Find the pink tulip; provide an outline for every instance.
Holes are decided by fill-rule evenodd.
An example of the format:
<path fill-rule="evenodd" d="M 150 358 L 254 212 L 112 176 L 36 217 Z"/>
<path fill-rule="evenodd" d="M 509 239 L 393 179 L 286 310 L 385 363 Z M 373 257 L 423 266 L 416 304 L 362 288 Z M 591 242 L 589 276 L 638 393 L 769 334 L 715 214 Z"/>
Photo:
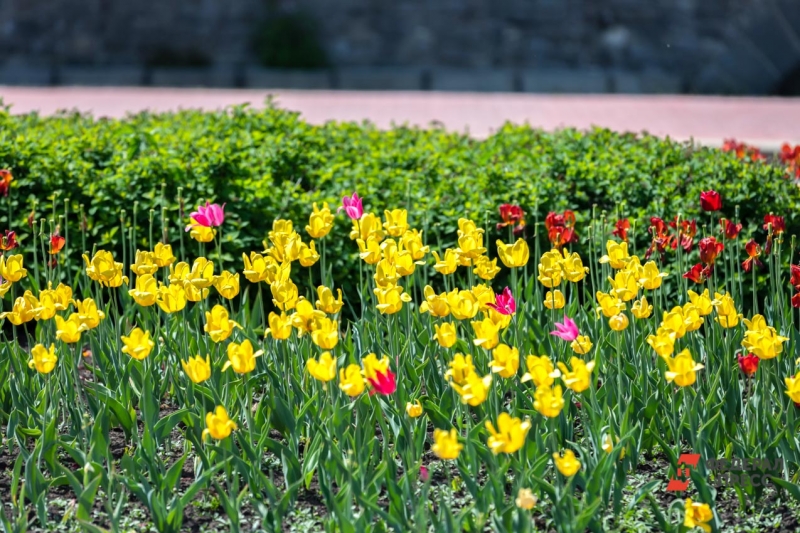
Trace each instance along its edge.
<path fill-rule="evenodd" d="M 189 217 L 193 218 L 198 225 L 206 227 L 216 227 L 222 225 L 225 217 L 224 212 L 224 208 L 225 204 L 211 204 L 207 201 L 205 206 L 200 205 L 195 212 L 190 213 Z"/>
<path fill-rule="evenodd" d="M 376 393 L 383 395 L 390 395 L 394 393 L 396 389 L 396 376 L 391 370 L 387 369 L 385 373 L 379 372 L 376 373 L 374 378 L 368 378 L 368 381 L 372 387 L 369 394 L 372 395 Z"/>
<path fill-rule="evenodd" d="M 496 300 L 494 304 L 490 303 L 487 305 L 503 315 L 513 315 L 516 310 L 516 302 L 508 286 L 505 288 L 502 293 L 495 296 Z"/>
<path fill-rule="evenodd" d="M 345 196 L 342 199 L 342 206 L 340 206 L 337 212 L 344 209 L 348 217 L 354 220 L 359 220 L 363 214 L 363 210 L 362 199 L 358 197 L 357 192 L 354 192 L 351 197 Z"/>
<path fill-rule="evenodd" d="M 429 480 L 429 472 L 427 468 L 423 465 L 424 466 L 420 466 L 419 477 L 421 481 L 425 482 Z"/>
<path fill-rule="evenodd" d="M 556 331 L 552 331 L 550 334 L 558 337 L 566 341 L 570 342 L 576 339 L 579 335 L 579 330 L 575 322 L 567 316 L 565 314 L 563 323 L 555 322 Z"/>

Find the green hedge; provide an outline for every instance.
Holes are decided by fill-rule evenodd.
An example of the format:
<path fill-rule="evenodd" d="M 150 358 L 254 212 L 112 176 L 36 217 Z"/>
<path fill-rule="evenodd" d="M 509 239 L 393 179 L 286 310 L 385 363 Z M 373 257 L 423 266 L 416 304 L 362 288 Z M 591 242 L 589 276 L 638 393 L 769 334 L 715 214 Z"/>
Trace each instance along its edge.
<path fill-rule="evenodd" d="M 260 250 L 273 218 L 291 218 L 304 227 L 313 200 L 337 204 L 342 195 L 356 190 L 365 200 L 365 208 L 378 213 L 388 207 L 408 207 L 411 225 L 427 229 L 426 241 L 432 245 L 453 243 L 457 217 L 468 216 L 487 224 L 490 243 L 500 234 L 493 229 L 499 203 L 513 202 L 522 204 L 530 222 L 552 210 L 575 209 L 580 235 L 594 205 L 613 214 L 618 210 L 642 223 L 651 216 L 699 215 L 699 191 L 712 188 L 723 194 L 726 215 L 732 218 L 735 204 L 740 204 L 742 220 L 754 229 L 768 211 L 786 215 L 788 234 L 797 230 L 800 194 L 778 166 L 738 160 L 733 155 L 641 134 L 620 134 L 607 130 L 546 132 L 508 124 L 484 141 L 439 129 L 397 127 L 383 132 L 371 124 L 331 123 L 321 126 L 310 125 L 296 114 L 270 105 L 263 109 L 236 107 L 219 112 L 144 113 L 113 121 L 74 113 L 48 117 L 0 113 L 0 166 L 11 169 L 15 177 L 10 197 L 14 218 L 12 226 L 25 238 L 32 199 L 70 198 L 72 213 L 85 204 L 92 244 L 104 247 L 119 246 L 120 210 L 125 209 L 130 222 L 135 201 L 140 201 L 136 221 L 140 246 L 145 248 L 150 208 L 157 209 L 155 233 L 160 234 L 160 194 L 164 185 L 171 239 L 176 242 L 186 220 L 178 220 L 177 189 L 182 186 L 188 212 L 203 199 L 226 203 L 225 250 L 239 264 L 241 251 Z M 334 272 L 343 280 L 357 264 L 348 258 L 357 247 L 346 237 L 350 222 L 341 214 L 327 243 L 329 263 L 333 260 Z M 71 216 L 70 235 L 77 235 L 77 216 Z M 36 217 L 47 216 L 50 206 L 42 203 Z"/>

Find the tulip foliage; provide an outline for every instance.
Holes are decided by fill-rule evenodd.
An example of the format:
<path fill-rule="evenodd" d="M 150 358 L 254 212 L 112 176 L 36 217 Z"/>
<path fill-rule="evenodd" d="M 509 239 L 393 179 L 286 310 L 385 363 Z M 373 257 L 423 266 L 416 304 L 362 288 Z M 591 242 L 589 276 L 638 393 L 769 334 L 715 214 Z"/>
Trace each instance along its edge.
<path fill-rule="evenodd" d="M 8 504 L 0 518 L 8 532 L 53 523 L 47 508 L 56 488 L 67 487 L 76 503 L 66 520 L 91 530 L 124 530 L 131 502 L 145 508 L 150 526 L 161 533 L 181 531 L 188 508 L 214 504 L 225 529 L 280 531 L 295 519 L 302 499 L 313 493 L 326 511 L 312 518 L 319 529 L 347 531 L 532 531 L 543 527 L 565 532 L 599 531 L 635 509 L 646 509 L 650 527 L 667 531 L 720 530 L 730 525 L 717 509 L 727 490 L 734 490 L 743 506 L 759 505 L 766 491 L 799 497 L 800 362 L 797 353 L 800 271 L 781 216 L 766 214 L 761 230 L 745 236 L 740 221 L 714 218 L 726 199 L 714 191 L 704 191 L 698 202 L 711 221 L 645 219 L 650 246 L 638 249 L 630 235 L 637 221 L 592 216 L 583 228 L 572 211 L 531 218 L 520 205 L 503 204 L 491 225 L 464 217 L 452 221 L 454 241 L 432 243 L 413 211 L 401 208 L 370 212 L 370 197 L 348 194 L 337 211 L 325 202 L 309 206 L 307 225 L 287 218 L 273 220 L 261 247 L 234 259 L 224 249 L 226 218 L 235 207 L 206 201 L 186 216 L 184 228 L 151 230 L 147 249 L 128 239 L 121 259 L 98 243 L 84 253 L 91 236 L 40 232 L 38 242 L 19 242 L 7 231 L 0 266 L 4 342 L 0 348 L 0 415 L 5 450 L 13 457 Z M 766 486 L 719 487 L 706 459 L 767 459 Z M 666 481 L 678 471 L 681 453 L 702 455 L 686 494 L 665 492 Z M 335 267 L 343 261 L 355 263 L 352 292 L 335 286 Z M 328 242 L 349 240 L 346 257 L 331 258 Z M 756 293 L 756 271 L 770 274 L 766 299 Z M 641 469 L 656 460 L 663 469 L 641 484 Z"/>

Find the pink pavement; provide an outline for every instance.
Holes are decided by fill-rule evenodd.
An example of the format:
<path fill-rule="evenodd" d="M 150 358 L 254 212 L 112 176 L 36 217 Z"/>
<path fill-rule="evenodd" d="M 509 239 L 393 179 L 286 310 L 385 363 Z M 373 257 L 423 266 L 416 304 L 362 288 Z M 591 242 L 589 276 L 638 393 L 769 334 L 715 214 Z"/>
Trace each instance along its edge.
<path fill-rule="evenodd" d="M 783 142 L 800 143 L 800 99 L 702 96 L 586 95 L 559 95 L 508 93 L 382 92 L 228 89 L 184 89 L 127 87 L 15 87 L 0 87 L 0 96 L 15 114 L 36 111 L 48 115 L 62 109 L 74 109 L 92 113 L 96 116 L 119 117 L 142 110 L 167 111 L 182 109 L 220 109 L 230 105 L 246 103 L 262 107 L 268 95 L 273 95 L 278 105 L 287 109 L 299 111 L 306 120 L 318 124 L 331 120 L 346 121 L 370 120 L 383 129 L 394 123 L 426 126 L 437 123 L 451 130 L 466 132 L 479 138 L 489 135 L 505 122 L 524 123 L 548 130 L 566 127 L 584 129 L 596 125 L 619 131 L 647 132 L 680 140 L 693 139 L 702 144 L 718 146 L 728 137 L 770 150 L 777 150 Z"/>

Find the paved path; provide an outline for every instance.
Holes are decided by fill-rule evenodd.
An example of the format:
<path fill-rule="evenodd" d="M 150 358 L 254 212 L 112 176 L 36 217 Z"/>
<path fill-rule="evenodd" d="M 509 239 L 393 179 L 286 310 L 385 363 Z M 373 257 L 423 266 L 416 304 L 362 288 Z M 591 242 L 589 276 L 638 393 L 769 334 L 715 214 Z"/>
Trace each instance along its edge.
<path fill-rule="evenodd" d="M 425 126 L 436 120 L 450 130 L 465 131 L 482 138 L 506 121 L 529 124 L 549 130 L 566 126 L 585 128 L 597 125 L 620 131 L 648 131 L 653 134 L 680 139 L 692 138 L 704 144 L 720 145 L 724 138 L 734 138 L 774 151 L 784 142 L 800 143 L 800 99 L 776 98 L 734 98 L 687 96 L 578 95 L 543 95 L 507 93 L 374 92 L 277 90 L 224 90 L 202 89 L 46 87 L 0 87 L 0 95 L 6 104 L 12 104 L 12 112 L 20 113 L 37 110 L 46 115 L 65 108 L 91 112 L 97 116 L 121 117 L 128 112 L 144 110 L 165 111 L 183 108 L 219 109 L 228 105 L 246 103 L 261 106 L 268 94 L 273 94 L 281 107 L 299 111 L 313 124 L 332 120 L 360 121 L 368 118 L 382 128 L 395 122 Z"/>

